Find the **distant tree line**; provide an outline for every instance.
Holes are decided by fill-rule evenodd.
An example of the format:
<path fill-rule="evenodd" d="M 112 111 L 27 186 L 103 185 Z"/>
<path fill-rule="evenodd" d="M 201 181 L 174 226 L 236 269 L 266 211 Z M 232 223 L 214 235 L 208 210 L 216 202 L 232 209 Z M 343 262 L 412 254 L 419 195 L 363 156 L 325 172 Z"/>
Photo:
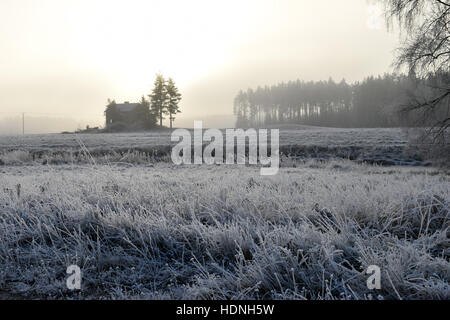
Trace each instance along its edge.
<path fill-rule="evenodd" d="M 385 74 L 384 76 L 369 77 L 360 82 L 349 84 L 344 80 L 336 82 L 331 78 L 327 81 L 308 82 L 299 80 L 286 82 L 271 86 L 260 87 L 239 92 L 234 100 L 234 113 L 237 118 L 236 127 L 257 127 L 274 124 L 298 124 L 337 127 L 383 127 L 414 126 L 421 125 L 418 115 L 411 113 L 400 116 L 395 110 L 415 92 L 429 90 L 426 86 L 412 75 Z M 448 73 L 437 75 L 430 75 L 426 82 L 431 83 L 442 77 L 449 77 Z"/>
<path fill-rule="evenodd" d="M 117 107 L 116 101 L 108 99 L 108 103 L 105 112 L 106 119 L 111 119 L 114 124 L 132 124 L 132 129 L 153 129 L 159 126 L 162 127 L 166 115 L 169 115 L 170 127 L 171 129 L 175 119 L 175 115 L 181 112 L 179 107 L 179 103 L 181 100 L 181 95 L 172 78 L 166 80 L 161 74 L 157 74 L 152 91 L 148 96 L 150 100 L 147 100 L 145 96 L 142 96 L 140 101 L 131 112 L 121 112 Z"/>

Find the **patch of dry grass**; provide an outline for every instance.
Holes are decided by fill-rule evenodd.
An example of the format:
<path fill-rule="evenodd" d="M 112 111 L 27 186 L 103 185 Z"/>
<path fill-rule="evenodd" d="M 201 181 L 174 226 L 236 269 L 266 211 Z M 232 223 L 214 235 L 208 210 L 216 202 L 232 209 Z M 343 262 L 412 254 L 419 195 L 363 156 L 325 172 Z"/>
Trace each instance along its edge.
<path fill-rule="evenodd" d="M 281 169 L 277 176 L 261 177 L 257 168 L 233 166 L 198 166 L 174 167 L 168 164 L 157 164 L 151 167 L 97 166 L 46 166 L 12 167 L 0 174 L 0 291 L 27 297 L 55 298 L 182 299 L 400 299 L 449 299 L 449 197 L 450 185 L 448 175 L 432 169 L 384 168 L 343 162 L 311 163 Z M 71 293 L 65 288 L 66 269 L 69 264 L 78 264 L 82 270 L 82 293 Z M 380 266 L 382 273 L 382 290 L 374 291 L 367 289 L 365 270 L 372 263 Z"/>

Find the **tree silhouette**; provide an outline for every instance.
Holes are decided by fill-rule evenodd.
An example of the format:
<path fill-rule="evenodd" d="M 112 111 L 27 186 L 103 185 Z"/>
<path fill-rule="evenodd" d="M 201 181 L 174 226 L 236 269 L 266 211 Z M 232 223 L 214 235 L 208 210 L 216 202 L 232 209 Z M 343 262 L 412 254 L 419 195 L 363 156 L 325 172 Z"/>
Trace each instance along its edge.
<path fill-rule="evenodd" d="M 108 103 L 106 107 L 105 114 L 106 122 L 106 126 L 114 122 L 120 121 L 120 114 L 117 109 L 115 100 L 108 99 Z"/>
<path fill-rule="evenodd" d="M 179 93 L 177 88 L 172 78 L 169 78 L 166 84 L 167 102 L 167 109 L 169 114 L 170 124 L 170 128 L 172 128 L 172 124 L 175 119 L 174 115 L 180 112 L 181 112 L 179 108 L 179 103 L 181 99 L 181 94 Z"/>
<path fill-rule="evenodd" d="M 397 68 L 406 67 L 412 81 L 416 83 L 418 90 L 410 91 L 409 99 L 401 107 L 401 113 L 420 115 L 420 122 L 431 126 L 428 134 L 432 136 L 432 143 L 438 140 L 445 145 L 447 133 L 450 126 L 450 80 L 449 76 L 450 66 L 450 2 L 446 0 L 384 0 L 388 25 L 392 25 L 395 20 L 406 32 L 406 38 L 396 59 Z"/>
<path fill-rule="evenodd" d="M 155 127 L 157 122 L 157 118 L 155 113 L 150 109 L 150 105 L 149 101 L 146 100 L 144 96 L 142 96 L 140 101 L 135 110 L 133 114 L 134 118 L 134 122 L 138 125 L 136 126 L 139 127 L 143 129 L 151 129 Z"/>
<path fill-rule="evenodd" d="M 149 96 L 151 100 L 151 110 L 156 114 L 160 124 L 160 127 L 162 127 L 162 122 L 164 119 L 164 115 L 168 115 L 167 104 L 167 90 L 164 78 L 161 74 L 157 74 L 152 92 Z"/>

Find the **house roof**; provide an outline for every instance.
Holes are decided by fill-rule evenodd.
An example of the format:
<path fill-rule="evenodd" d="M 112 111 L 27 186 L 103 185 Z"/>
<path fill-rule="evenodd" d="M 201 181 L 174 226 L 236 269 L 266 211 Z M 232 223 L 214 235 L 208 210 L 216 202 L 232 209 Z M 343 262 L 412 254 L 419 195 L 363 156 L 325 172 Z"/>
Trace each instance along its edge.
<path fill-rule="evenodd" d="M 134 110 L 139 104 L 137 103 L 124 103 L 122 104 L 116 104 L 116 107 L 118 111 L 123 112 L 129 112 Z"/>

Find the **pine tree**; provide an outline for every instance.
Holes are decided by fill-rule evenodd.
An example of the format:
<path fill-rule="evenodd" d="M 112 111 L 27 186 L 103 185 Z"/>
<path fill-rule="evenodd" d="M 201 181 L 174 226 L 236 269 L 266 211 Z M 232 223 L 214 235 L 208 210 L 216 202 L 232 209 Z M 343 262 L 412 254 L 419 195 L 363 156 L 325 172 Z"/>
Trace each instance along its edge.
<path fill-rule="evenodd" d="M 151 129 L 155 127 L 157 122 L 156 114 L 150 110 L 150 105 L 149 101 L 146 100 L 144 96 L 142 96 L 141 100 L 136 108 L 135 117 L 136 117 L 135 121 L 141 128 L 146 129 Z"/>
<path fill-rule="evenodd" d="M 160 123 L 160 127 L 162 127 L 162 122 L 164 118 L 164 115 L 168 114 L 167 105 L 167 92 L 164 78 L 161 74 L 157 74 L 156 79 L 154 84 L 154 88 L 152 92 L 149 96 L 151 100 L 151 111 L 155 113 Z"/>
<path fill-rule="evenodd" d="M 170 128 L 172 128 L 172 124 L 175 119 L 174 115 L 181 112 L 178 105 L 181 99 L 181 95 L 178 91 L 177 87 L 175 85 L 174 81 L 170 78 L 169 78 L 166 85 L 167 99 L 167 110 L 170 116 Z"/>

